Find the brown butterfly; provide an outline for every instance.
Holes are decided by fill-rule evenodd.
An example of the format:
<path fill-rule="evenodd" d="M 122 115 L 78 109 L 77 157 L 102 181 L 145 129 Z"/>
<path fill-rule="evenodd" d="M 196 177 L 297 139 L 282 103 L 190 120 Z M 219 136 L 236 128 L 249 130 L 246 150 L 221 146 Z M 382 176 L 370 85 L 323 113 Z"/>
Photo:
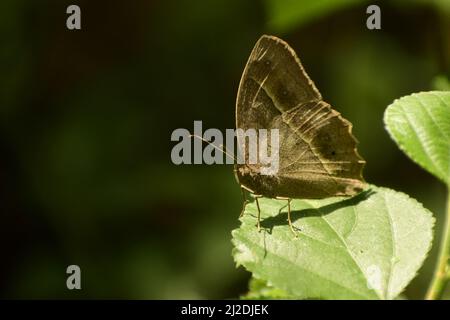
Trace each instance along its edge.
<path fill-rule="evenodd" d="M 365 185 L 362 173 L 365 162 L 356 150 L 357 141 L 351 132 L 352 125 L 327 103 L 323 101 L 320 93 L 306 73 L 293 49 L 285 42 L 277 37 L 264 35 L 258 40 L 251 53 L 243 73 L 238 90 L 236 109 L 236 128 L 245 130 L 252 129 L 279 129 L 279 168 L 276 174 L 261 174 L 261 165 L 249 163 L 245 139 L 238 139 L 238 147 L 244 156 L 245 163 L 235 165 L 235 174 L 242 191 L 246 190 L 254 195 L 258 210 L 258 231 L 260 227 L 260 210 L 258 197 L 267 197 L 288 200 L 288 220 L 290 228 L 295 234 L 291 220 L 290 199 L 295 198 L 319 199 L 334 196 L 352 196 L 362 191 Z"/>

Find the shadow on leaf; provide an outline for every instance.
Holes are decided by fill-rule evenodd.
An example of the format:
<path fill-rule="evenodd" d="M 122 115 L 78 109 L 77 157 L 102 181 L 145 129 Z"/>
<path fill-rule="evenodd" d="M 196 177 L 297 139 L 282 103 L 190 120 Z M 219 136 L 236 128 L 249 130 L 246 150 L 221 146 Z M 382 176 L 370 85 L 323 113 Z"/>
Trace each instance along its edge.
<path fill-rule="evenodd" d="M 367 199 L 371 196 L 376 193 L 376 192 L 371 189 L 368 189 L 356 195 L 356 196 L 339 201 L 316 208 L 311 208 L 299 210 L 291 210 L 291 216 L 292 222 L 304 217 L 314 217 L 323 216 L 331 213 L 337 210 L 350 206 L 354 206 L 363 201 Z M 261 227 L 265 229 L 270 235 L 274 226 L 287 225 L 287 204 L 286 206 L 281 207 L 277 216 L 270 217 L 265 219 L 261 221 Z"/>

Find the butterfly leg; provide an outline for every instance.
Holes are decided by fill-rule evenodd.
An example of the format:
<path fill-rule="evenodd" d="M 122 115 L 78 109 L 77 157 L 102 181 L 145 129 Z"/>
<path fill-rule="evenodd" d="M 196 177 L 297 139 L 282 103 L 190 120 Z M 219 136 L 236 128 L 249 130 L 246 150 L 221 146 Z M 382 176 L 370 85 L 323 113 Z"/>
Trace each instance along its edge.
<path fill-rule="evenodd" d="M 261 229 L 260 222 L 260 218 L 261 212 L 259 203 L 258 198 L 260 198 L 263 196 L 261 195 L 257 195 L 250 189 L 244 186 L 241 186 L 241 193 L 243 197 L 244 202 L 242 210 L 240 215 L 239 218 L 241 218 L 244 214 L 246 206 L 250 201 L 246 199 L 245 195 L 244 190 L 246 190 L 251 193 L 252 193 L 256 203 L 258 211 L 257 222 L 258 233 Z"/>
<path fill-rule="evenodd" d="M 290 205 L 291 199 L 289 198 L 287 199 L 288 203 L 288 221 L 290 228 L 290 229 L 292 232 L 296 237 L 298 236 L 294 229 L 291 219 L 291 209 Z"/>
<path fill-rule="evenodd" d="M 244 214 L 246 206 L 249 202 L 250 201 L 246 199 L 245 195 L 244 188 L 241 187 L 241 192 L 243 199 L 243 205 L 239 218 L 241 218 Z"/>
<path fill-rule="evenodd" d="M 288 198 L 280 197 L 276 197 L 276 199 L 283 200 L 287 200 L 288 214 L 288 221 L 290 229 L 295 236 L 296 237 L 298 236 L 297 232 L 296 232 L 292 223 L 291 214 L 291 208 L 290 204 L 292 199 Z"/>
<path fill-rule="evenodd" d="M 259 203 L 258 198 L 263 197 L 260 195 L 254 195 L 255 200 L 257 207 L 258 211 L 257 222 L 257 228 L 259 233 L 261 230 L 260 222 L 260 218 L 261 212 Z"/>

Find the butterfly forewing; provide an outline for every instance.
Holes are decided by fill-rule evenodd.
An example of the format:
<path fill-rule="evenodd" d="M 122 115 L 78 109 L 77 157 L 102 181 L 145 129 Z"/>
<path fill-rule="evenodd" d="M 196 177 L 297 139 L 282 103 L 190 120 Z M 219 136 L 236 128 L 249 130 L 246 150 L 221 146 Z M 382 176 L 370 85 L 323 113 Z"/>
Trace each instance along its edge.
<path fill-rule="evenodd" d="M 326 103 L 304 70 L 294 51 L 283 40 L 270 36 L 264 36 L 259 39 L 252 52 L 245 68 L 239 87 L 236 110 L 236 127 L 244 130 L 253 129 L 279 129 L 279 167 L 277 172 L 271 175 L 261 174 L 261 165 L 248 163 L 248 149 L 243 138 L 238 136 L 238 145 L 245 157 L 246 163 L 237 165 L 237 176 L 240 184 L 256 193 L 269 197 L 308 198 L 321 198 L 340 195 L 354 195 L 364 188 L 362 173 L 364 162 L 356 150 L 356 140 L 351 133 L 351 123 L 344 119 Z"/>

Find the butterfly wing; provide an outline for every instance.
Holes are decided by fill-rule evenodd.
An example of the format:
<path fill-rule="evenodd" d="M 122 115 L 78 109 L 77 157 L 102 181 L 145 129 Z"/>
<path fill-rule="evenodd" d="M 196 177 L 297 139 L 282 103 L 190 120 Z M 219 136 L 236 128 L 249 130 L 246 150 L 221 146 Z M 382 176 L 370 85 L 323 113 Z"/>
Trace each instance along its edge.
<path fill-rule="evenodd" d="M 279 129 L 279 170 L 271 175 L 262 175 L 260 171 L 261 166 L 247 163 L 237 166 L 237 178 L 242 185 L 258 194 L 271 197 L 308 198 L 321 198 L 340 195 L 352 195 L 361 191 L 364 186 L 362 171 L 365 162 L 356 151 L 356 140 L 351 133 L 351 124 L 322 100 L 320 93 L 307 75 L 294 51 L 283 40 L 270 36 L 264 36 L 259 39 L 252 52 L 245 68 L 238 91 L 236 111 L 236 127 L 245 130 L 252 129 Z M 246 141 L 238 136 L 238 147 L 244 151 L 245 159 L 248 159 L 248 148 L 244 148 Z"/>

